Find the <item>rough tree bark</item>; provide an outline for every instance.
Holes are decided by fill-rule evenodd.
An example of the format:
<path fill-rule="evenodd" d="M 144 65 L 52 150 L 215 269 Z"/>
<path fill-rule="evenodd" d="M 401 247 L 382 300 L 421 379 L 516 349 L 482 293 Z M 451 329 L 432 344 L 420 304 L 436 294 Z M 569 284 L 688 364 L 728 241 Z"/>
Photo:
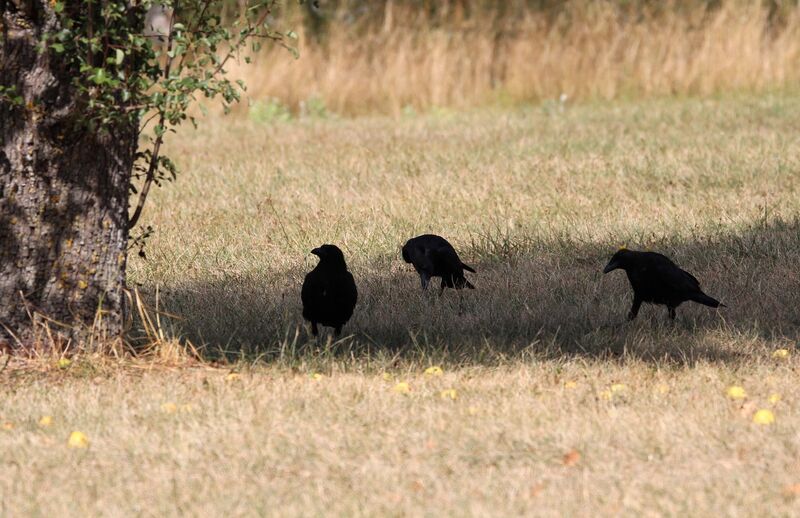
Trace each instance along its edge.
<path fill-rule="evenodd" d="M 36 326 L 46 321 L 53 331 L 72 338 L 83 337 L 101 308 L 103 317 L 100 331 L 112 335 L 120 334 L 123 322 L 125 275 L 128 234 L 128 190 L 137 142 L 137 123 L 126 122 L 103 132 L 91 131 L 83 124 L 87 108 L 86 101 L 73 86 L 74 71 L 69 69 L 55 53 L 36 51 L 42 35 L 60 29 L 49 0 L 0 0 L 0 86 L 14 86 L 24 102 L 14 103 L 0 97 L 0 287 L 0 333 L 13 348 L 17 343 L 11 332 L 26 346 L 36 334 Z"/>

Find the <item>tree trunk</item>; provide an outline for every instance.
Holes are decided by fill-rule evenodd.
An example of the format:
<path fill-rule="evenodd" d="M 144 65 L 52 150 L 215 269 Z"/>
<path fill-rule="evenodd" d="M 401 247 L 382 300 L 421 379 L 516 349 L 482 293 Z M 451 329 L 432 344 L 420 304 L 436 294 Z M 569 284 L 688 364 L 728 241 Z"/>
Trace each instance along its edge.
<path fill-rule="evenodd" d="M 90 130 L 86 124 L 87 103 L 73 83 L 75 71 L 69 70 L 56 53 L 36 51 L 42 35 L 60 29 L 50 1 L 0 0 L 2 39 L 0 43 L 0 86 L 15 87 L 23 102 L 14 102 L 0 93 L 0 299 L 0 333 L 9 345 L 28 347 L 47 323 L 52 333 L 75 340 L 85 338 L 89 330 L 113 336 L 121 333 L 125 301 L 124 294 L 128 231 L 128 190 L 137 142 L 137 123 L 128 122 L 101 132 Z"/>

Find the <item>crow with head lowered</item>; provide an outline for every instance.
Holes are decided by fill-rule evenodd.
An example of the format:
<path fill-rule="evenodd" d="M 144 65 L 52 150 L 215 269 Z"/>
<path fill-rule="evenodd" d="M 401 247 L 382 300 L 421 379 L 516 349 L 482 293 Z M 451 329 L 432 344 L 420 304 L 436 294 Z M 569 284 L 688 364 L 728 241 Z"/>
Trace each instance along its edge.
<path fill-rule="evenodd" d="M 427 289 L 431 277 L 441 277 L 441 284 L 440 295 L 446 287 L 457 289 L 469 288 L 474 290 L 474 286 L 464 277 L 464 270 L 475 273 L 473 268 L 463 263 L 450 243 L 440 236 L 429 234 L 424 234 L 408 240 L 402 249 L 402 256 L 405 262 L 412 264 L 419 275 L 423 291 Z"/>
<path fill-rule="evenodd" d="M 333 327 L 337 337 L 341 332 L 342 326 L 350 319 L 357 301 L 357 289 L 352 275 L 348 270 L 342 251 L 335 245 L 325 244 L 312 250 L 311 253 L 319 257 L 319 262 L 315 268 L 306 275 L 301 292 L 301 298 L 303 305 L 303 317 L 311 323 L 311 329 L 314 336 L 318 335 L 318 325 Z"/>
<path fill-rule="evenodd" d="M 676 308 L 685 301 L 692 301 L 715 308 L 726 305 L 707 295 L 701 290 L 699 281 L 691 274 L 678 267 L 672 260 L 659 253 L 635 251 L 621 248 L 611 259 L 603 271 L 604 274 L 620 268 L 626 272 L 634 293 L 633 303 L 628 316 L 629 320 L 635 319 L 643 302 L 667 306 L 669 318 L 675 320 Z"/>

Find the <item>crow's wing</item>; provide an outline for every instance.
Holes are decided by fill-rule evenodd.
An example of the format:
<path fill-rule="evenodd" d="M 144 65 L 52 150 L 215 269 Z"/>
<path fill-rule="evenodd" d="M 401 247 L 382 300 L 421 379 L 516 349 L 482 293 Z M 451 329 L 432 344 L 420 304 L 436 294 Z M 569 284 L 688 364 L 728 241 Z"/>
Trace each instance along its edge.
<path fill-rule="evenodd" d="M 662 281 L 672 289 L 678 291 L 685 293 L 692 293 L 700 291 L 700 282 L 691 274 L 682 269 L 670 261 L 665 263 L 660 261 L 654 265 L 654 270 Z"/>
<path fill-rule="evenodd" d="M 339 281 L 339 301 L 343 307 L 347 309 L 348 317 L 350 316 L 357 302 L 358 297 L 357 288 L 353 276 L 349 271 L 345 271 L 342 275 Z"/>
<path fill-rule="evenodd" d="M 700 283 L 698 279 L 690 273 L 686 271 L 679 268 L 681 272 L 691 284 L 693 284 L 699 291 L 700 287 Z"/>
<path fill-rule="evenodd" d="M 325 301 L 330 290 L 330 283 L 326 276 L 316 269 L 308 273 L 305 278 L 301 291 L 301 298 L 304 310 L 304 314 L 318 313 L 324 307 Z"/>
<path fill-rule="evenodd" d="M 441 246 L 431 250 L 430 255 L 436 267 L 436 270 L 447 273 L 461 272 L 463 266 L 458 256 L 453 247 L 448 244 L 445 246 Z"/>

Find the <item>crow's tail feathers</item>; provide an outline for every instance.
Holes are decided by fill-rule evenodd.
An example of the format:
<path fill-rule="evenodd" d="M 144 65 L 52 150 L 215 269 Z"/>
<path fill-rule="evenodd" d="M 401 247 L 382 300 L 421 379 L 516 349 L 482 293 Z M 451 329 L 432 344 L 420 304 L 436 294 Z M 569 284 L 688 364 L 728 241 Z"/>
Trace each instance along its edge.
<path fill-rule="evenodd" d="M 470 266 L 463 263 L 461 263 L 461 265 L 463 269 L 473 273 L 476 273 L 476 270 L 471 267 Z"/>
<path fill-rule="evenodd" d="M 701 292 L 694 295 L 691 300 L 705 305 L 713 308 L 722 307 L 728 307 L 723 304 L 717 300 Z"/>

